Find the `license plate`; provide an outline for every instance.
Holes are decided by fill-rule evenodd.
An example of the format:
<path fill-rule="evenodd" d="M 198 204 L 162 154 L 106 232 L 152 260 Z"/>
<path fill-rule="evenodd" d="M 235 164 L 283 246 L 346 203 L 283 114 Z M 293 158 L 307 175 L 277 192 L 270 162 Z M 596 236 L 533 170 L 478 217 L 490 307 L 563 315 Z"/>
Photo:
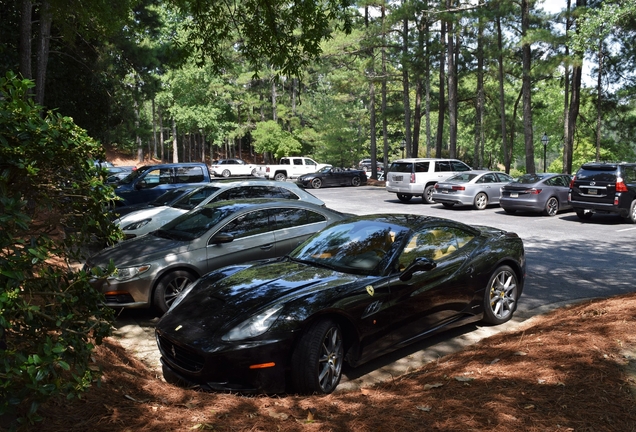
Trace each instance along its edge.
<path fill-rule="evenodd" d="M 596 195 L 598 194 L 598 190 L 596 189 L 589 189 L 588 192 L 588 194 L 592 195 Z"/>
<path fill-rule="evenodd" d="M 448 190 L 442 190 L 441 192 L 444 194 L 448 194 Z"/>
<path fill-rule="evenodd" d="M 510 195 L 511 198 L 516 198 L 518 197 L 518 193 L 514 192 L 511 192 Z"/>
<path fill-rule="evenodd" d="M 396 181 L 401 181 L 403 180 L 403 176 L 393 176 L 393 180 Z"/>

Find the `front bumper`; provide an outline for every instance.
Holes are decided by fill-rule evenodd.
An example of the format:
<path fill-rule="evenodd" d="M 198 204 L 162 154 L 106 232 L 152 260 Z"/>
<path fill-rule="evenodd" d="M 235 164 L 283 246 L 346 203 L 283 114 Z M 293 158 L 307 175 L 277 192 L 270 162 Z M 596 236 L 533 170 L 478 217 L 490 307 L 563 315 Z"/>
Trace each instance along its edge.
<path fill-rule="evenodd" d="M 104 305 L 116 308 L 147 308 L 151 306 L 150 295 L 152 283 L 152 279 L 148 278 L 134 278 L 124 281 L 119 281 L 115 279 L 94 279 L 91 283 L 94 287 L 102 292 L 106 298 Z"/>

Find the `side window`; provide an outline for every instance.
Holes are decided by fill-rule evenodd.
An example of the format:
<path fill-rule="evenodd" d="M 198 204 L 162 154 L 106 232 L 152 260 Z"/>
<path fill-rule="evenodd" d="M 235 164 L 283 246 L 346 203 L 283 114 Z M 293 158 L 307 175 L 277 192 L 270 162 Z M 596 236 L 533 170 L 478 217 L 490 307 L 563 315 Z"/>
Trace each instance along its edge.
<path fill-rule="evenodd" d="M 228 190 L 224 191 L 219 194 L 210 201 L 211 202 L 223 201 L 232 199 L 231 196 L 231 194 L 232 190 Z"/>
<path fill-rule="evenodd" d="M 276 222 L 276 229 L 282 229 L 311 224 L 325 221 L 326 219 L 323 215 L 309 210 L 301 209 L 281 209 L 276 211 L 274 215 Z"/>
<path fill-rule="evenodd" d="M 623 169 L 623 178 L 624 182 L 630 184 L 636 182 L 636 167 L 628 166 L 624 166 Z"/>
<path fill-rule="evenodd" d="M 293 164 L 296 165 L 303 165 L 303 163 L 302 159 L 293 159 Z"/>
<path fill-rule="evenodd" d="M 177 167 L 176 172 L 176 183 L 192 183 L 203 182 L 204 180 L 203 172 L 202 167 L 196 166 L 191 167 Z"/>
<path fill-rule="evenodd" d="M 317 165 L 314 160 L 309 159 L 305 159 L 305 165 L 311 165 L 313 166 Z"/>
<path fill-rule="evenodd" d="M 429 163 L 428 161 L 426 162 L 416 162 L 415 165 L 415 172 L 418 173 L 428 173 L 429 169 Z"/>
<path fill-rule="evenodd" d="M 451 161 L 452 170 L 455 171 L 461 172 L 464 171 L 469 171 L 470 169 L 471 168 L 462 162 L 458 161 Z"/>
<path fill-rule="evenodd" d="M 275 197 L 285 199 L 290 199 L 299 200 L 300 198 L 295 194 L 289 190 L 284 188 L 278 187 L 276 187 L 276 195 L 272 196 Z"/>
<path fill-rule="evenodd" d="M 226 234 L 231 234 L 236 239 L 242 238 L 259 234 L 270 232 L 268 212 L 265 210 L 259 210 L 241 215 L 228 223 L 219 231 Z"/>
<path fill-rule="evenodd" d="M 472 240 L 473 235 L 458 228 L 441 226 L 441 227 L 428 228 L 420 232 L 415 233 L 412 237 L 399 258 L 400 267 L 404 268 L 410 264 L 415 258 L 424 257 L 436 261 L 443 259 L 453 254 Z"/>
<path fill-rule="evenodd" d="M 477 182 L 478 183 L 494 183 L 497 181 L 495 175 L 491 173 L 487 174 L 486 174 L 480 178 Z"/>
<path fill-rule="evenodd" d="M 511 177 L 506 174 L 502 173 L 497 173 L 497 176 L 499 180 L 499 182 L 509 182 L 513 180 L 512 177 Z"/>
<path fill-rule="evenodd" d="M 435 164 L 435 172 L 447 172 L 451 171 L 451 166 L 450 161 L 436 161 Z"/>
<path fill-rule="evenodd" d="M 153 187 L 162 184 L 167 184 L 171 183 L 171 168 L 161 168 L 159 169 L 153 169 L 147 172 L 147 173 L 143 179 L 146 183 L 146 187 Z"/>

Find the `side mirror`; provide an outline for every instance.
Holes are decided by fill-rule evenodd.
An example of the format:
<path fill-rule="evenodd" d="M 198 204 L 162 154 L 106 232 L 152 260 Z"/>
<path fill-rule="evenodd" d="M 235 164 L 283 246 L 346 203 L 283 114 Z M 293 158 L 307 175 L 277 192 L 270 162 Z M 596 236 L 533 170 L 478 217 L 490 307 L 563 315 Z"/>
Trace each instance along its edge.
<path fill-rule="evenodd" d="M 400 275 L 400 280 L 405 281 L 410 280 L 413 274 L 420 271 L 429 271 L 436 268 L 437 264 L 432 260 L 428 258 L 423 257 L 419 257 L 414 260 Z"/>
<path fill-rule="evenodd" d="M 229 243 L 233 241 L 234 239 L 233 235 L 224 233 L 219 233 L 212 237 L 209 243 L 212 244 L 218 244 Z"/>
<path fill-rule="evenodd" d="M 141 180 L 135 184 L 135 189 L 139 190 L 147 187 L 147 184 L 145 180 Z"/>

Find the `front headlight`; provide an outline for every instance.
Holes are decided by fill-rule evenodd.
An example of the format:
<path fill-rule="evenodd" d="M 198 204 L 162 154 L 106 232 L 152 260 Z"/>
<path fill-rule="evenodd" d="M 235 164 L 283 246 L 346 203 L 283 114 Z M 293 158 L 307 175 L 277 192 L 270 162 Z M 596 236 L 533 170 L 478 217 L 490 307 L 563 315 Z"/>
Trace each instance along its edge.
<path fill-rule="evenodd" d="M 222 341 L 236 341 L 258 336 L 266 332 L 276 320 L 279 316 L 284 306 L 283 304 L 279 304 L 268 309 L 252 317 L 235 327 L 222 337 Z"/>
<path fill-rule="evenodd" d="M 149 270 L 151 267 L 148 263 L 143 265 L 123 268 L 117 268 L 113 276 L 112 277 L 117 280 L 121 281 L 125 280 L 130 279 L 143 273 Z"/>
<path fill-rule="evenodd" d="M 122 230 L 136 230 L 148 224 L 148 223 L 153 219 L 150 218 L 135 222 L 134 222 L 123 227 L 122 226 Z"/>

